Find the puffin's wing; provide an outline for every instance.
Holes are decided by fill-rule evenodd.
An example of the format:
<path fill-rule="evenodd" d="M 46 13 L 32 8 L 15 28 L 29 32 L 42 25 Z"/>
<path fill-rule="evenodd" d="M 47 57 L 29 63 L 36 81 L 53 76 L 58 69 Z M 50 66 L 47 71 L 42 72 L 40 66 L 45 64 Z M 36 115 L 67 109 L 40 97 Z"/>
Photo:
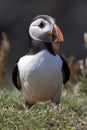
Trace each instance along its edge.
<path fill-rule="evenodd" d="M 63 83 L 66 84 L 66 83 L 69 79 L 70 75 L 70 70 L 67 63 L 66 62 L 62 56 L 60 56 L 63 61 L 62 71 L 63 73 Z"/>
<path fill-rule="evenodd" d="M 20 80 L 18 67 L 17 63 L 16 63 L 13 69 L 12 74 L 12 79 L 15 86 L 18 90 L 21 90 L 21 84 Z"/>

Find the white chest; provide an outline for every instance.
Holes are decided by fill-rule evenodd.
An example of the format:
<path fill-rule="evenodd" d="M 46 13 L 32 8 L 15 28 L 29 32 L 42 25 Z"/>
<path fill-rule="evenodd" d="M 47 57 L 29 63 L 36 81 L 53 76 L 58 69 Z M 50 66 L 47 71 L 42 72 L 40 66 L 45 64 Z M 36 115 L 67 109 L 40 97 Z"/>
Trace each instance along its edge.
<path fill-rule="evenodd" d="M 39 100 L 39 99 L 41 100 L 50 99 L 50 97 L 52 97 L 58 88 L 58 84 L 61 84 L 58 82 L 62 82 L 62 61 L 59 56 L 55 56 L 51 55 L 48 51 L 44 50 L 45 51 L 42 51 L 35 55 L 27 55 L 23 57 L 19 60 L 18 65 L 20 76 L 23 92 L 23 93 L 25 97 L 26 98 L 30 98 L 30 100 L 34 100 L 35 99 Z M 49 93 L 51 94 L 48 94 Z"/>

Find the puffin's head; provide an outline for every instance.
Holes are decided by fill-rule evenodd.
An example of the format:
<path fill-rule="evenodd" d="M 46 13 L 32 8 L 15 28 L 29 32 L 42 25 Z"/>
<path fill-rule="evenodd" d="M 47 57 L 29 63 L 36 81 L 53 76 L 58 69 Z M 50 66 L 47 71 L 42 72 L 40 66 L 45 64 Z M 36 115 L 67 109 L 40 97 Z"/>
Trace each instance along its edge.
<path fill-rule="evenodd" d="M 59 27 L 56 25 L 55 20 L 53 17 L 46 15 L 39 15 L 35 17 L 30 25 L 29 30 L 30 37 L 35 40 L 47 42 L 51 42 L 52 44 L 52 42 L 56 43 L 64 41 L 63 35 Z"/>
<path fill-rule="evenodd" d="M 33 42 L 31 42 L 29 43 L 35 46 L 35 49 L 39 47 L 39 49 L 41 45 L 42 46 L 45 44 L 39 44 L 42 43 L 46 43 L 46 46 L 50 52 L 53 51 L 51 52 L 57 53 L 59 49 L 59 47 L 57 43 L 65 41 L 64 40 L 64 38 L 62 33 L 59 27 L 57 26 L 54 18 L 50 16 L 46 15 L 39 15 L 35 17 L 32 21 L 32 22 L 29 27 L 29 36 L 30 40 L 34 41 L 35 43 L 34 45 Z"/>

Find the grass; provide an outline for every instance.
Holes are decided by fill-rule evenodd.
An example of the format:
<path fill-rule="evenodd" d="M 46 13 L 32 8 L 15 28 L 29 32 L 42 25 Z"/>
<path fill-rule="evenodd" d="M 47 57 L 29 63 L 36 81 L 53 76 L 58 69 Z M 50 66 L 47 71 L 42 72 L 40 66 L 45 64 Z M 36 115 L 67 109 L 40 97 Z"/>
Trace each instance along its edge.
<path fill-rule="evenodd" d="M 8 92 L 10 91 L 4 90 L 0 90 L 0 130 L 87 130 L 87 98 L 85 94 L 81 92 L 82 93 L 74 94 L 73 92 L 69 92 L 68 90 L 67 94 L 63 94 L 61 102 L 62 103 L 58 106 L 60 107 L 55 107 L 50 101 L 43 103 L 39 103 L 34 106 L 30 109 L 27 108 L 24 104 L 24 102 L 21 95 L 18 91 L 14 89 L 15 90 Z"/>

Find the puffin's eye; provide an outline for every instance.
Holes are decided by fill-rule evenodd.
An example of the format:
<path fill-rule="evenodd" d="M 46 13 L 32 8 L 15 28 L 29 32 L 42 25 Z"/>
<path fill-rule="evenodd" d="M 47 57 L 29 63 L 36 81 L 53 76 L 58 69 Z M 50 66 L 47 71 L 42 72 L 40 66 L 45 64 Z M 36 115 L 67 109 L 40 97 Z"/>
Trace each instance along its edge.
<path fill-rule="evenodd" d="M 40 28 L 44 28 L 44 26 L 45 26 L 43 22 L 41 21 L 39 25 Z"/>

